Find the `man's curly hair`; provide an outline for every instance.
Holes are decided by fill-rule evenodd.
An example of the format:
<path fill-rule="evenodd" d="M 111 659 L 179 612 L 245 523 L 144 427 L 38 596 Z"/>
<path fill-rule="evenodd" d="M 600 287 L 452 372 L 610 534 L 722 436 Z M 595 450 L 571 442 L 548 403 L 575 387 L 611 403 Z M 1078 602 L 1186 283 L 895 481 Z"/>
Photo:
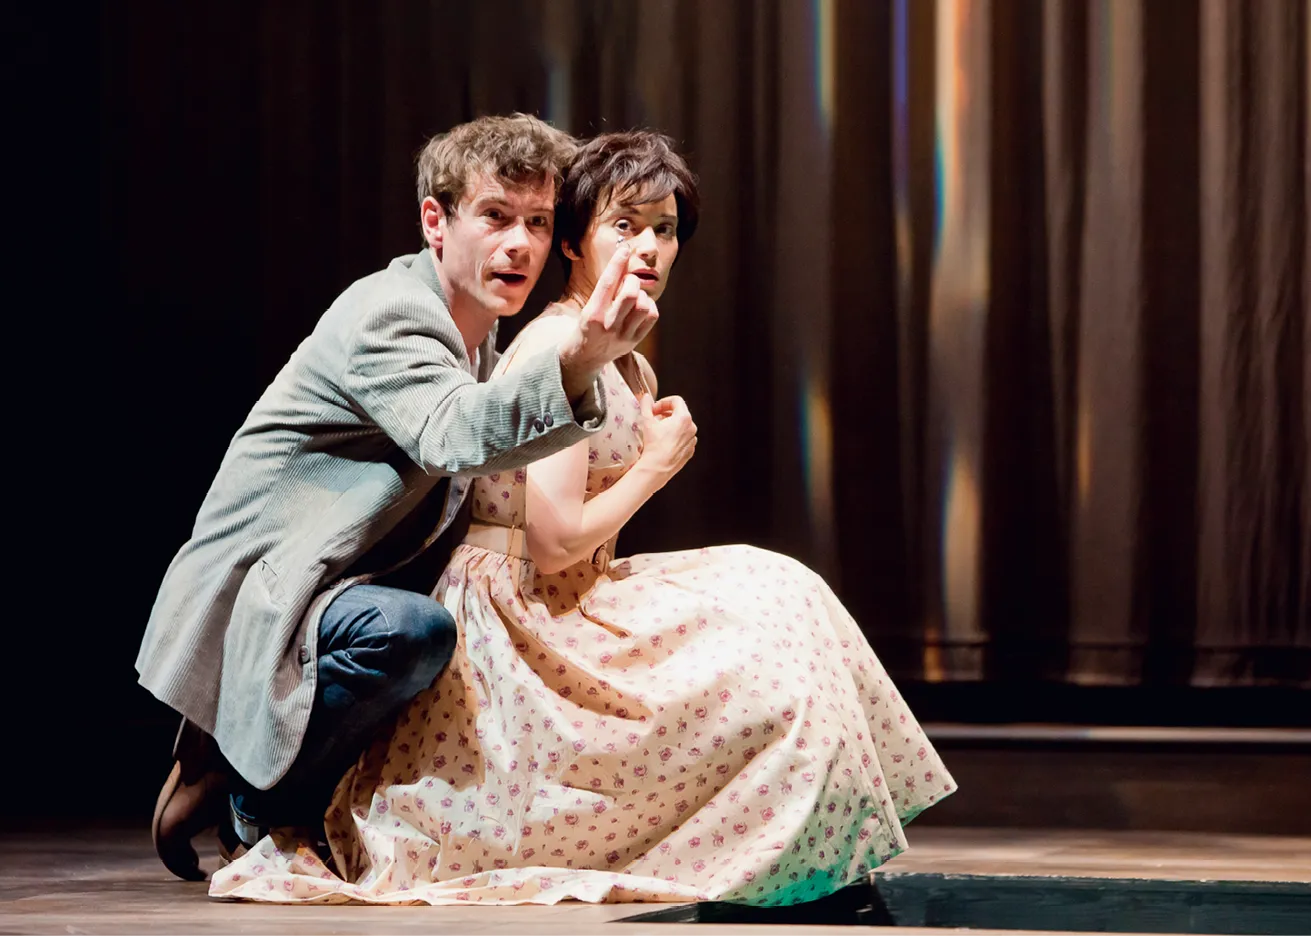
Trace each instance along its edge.
<path fill-rule="evenodd" d="M 564 171 L 577 152 L 578 144 L 574 138 L 531 115 L 516 113 L 509 116 L 486 116 L 457 126 L 430 139 L 419 154 L 417 161 L 417 193 L 420 204 L 429 196 L 435 198 L 449 219 L 478 175 L 489 176 L 510 187 L 535 187 L 553 181 L 555 193 L 559 192 Z"/>

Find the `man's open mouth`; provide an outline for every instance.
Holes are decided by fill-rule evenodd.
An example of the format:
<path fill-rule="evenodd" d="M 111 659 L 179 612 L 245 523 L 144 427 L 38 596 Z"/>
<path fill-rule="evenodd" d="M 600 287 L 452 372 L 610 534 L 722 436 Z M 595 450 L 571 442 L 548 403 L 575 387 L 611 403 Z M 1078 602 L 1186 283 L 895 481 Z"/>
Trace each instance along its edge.
<path fill-rule="evenodd" d="M 509 271 L 497 271 L 492 274 L 493 278 L 509 285 L 519 285 L 525 283 L 527 278 L 525 274 Z"/>

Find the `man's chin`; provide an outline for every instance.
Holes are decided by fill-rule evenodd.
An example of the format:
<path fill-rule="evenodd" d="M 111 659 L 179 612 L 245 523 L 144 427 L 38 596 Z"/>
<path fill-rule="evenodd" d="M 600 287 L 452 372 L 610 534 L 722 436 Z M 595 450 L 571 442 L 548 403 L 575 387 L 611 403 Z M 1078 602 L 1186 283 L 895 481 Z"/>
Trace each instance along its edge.
<path fill-rule="evenodd" d="M 525 281 L 521 284 L 513 286 L 502 285 L 494 286 L 486 291 L 488 308 L 495 310 L 499 316 L 510 316 L 516 314 L 522 309 L 531 293 L 533 284 Z"/>
<path fill-rule="evenodd" d="M 527 299 L 527 290 L 522 296 L 490 295 L 485 306 L 487 310 L 499 318 L 516 316 L 523 309 Z"/>

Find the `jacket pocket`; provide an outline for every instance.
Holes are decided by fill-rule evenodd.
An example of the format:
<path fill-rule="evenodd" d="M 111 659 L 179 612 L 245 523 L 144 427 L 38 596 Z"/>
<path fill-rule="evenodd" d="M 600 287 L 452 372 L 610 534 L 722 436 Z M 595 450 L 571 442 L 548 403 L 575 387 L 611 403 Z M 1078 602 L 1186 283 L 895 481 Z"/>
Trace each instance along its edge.
<path fill-rule="evenodd" d="M 261 558 L 257 565 L 257 571 L 271 602 L 278 607 L 282 607 L 281 579 L 274 567 L 265 559 Z"/>

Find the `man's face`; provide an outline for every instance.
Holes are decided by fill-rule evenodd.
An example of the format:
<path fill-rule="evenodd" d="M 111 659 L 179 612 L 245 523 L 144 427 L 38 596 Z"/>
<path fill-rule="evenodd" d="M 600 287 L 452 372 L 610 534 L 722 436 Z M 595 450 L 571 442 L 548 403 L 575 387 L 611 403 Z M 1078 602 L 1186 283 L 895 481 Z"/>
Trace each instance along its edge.
<path fill-rule="evenodd" d="M 476 177 L 450 217 L 437 210 L 435 229 L 428 226 L 430 198 L 424 207 L 426 233 L 437 254 L 442 278 L 453 312 L 457 307 L 497 317 L 517 314 L 538 280 L 551 249 L 554 218 L 554 182 L 549 182 L 534 188 L 508 188 L 494 178 Z"/>

